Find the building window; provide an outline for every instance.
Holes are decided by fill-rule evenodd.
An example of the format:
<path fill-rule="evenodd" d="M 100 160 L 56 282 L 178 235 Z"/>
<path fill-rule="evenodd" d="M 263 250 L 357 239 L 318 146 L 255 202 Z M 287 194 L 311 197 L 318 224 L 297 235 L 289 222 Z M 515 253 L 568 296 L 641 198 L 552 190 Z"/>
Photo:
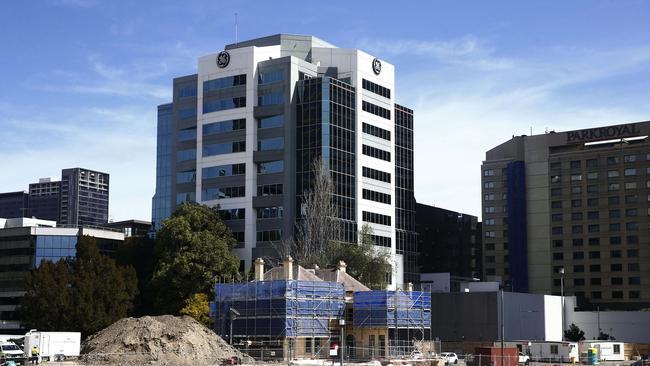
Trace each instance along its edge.
<path fill-rule="evenodd" d="M 256 208 L 257 212 L 257 218 L 260 219 L 275 218 L 279 218 L 283 217 L 283 206 L 272 206 L 274 207 L 270 207 Z"/>
<path fill-rule="evenodd" d="M 196 158 L 196 149 L 188 149 L 186 150 L 181 150 L 177 151 L 177 161 L 179 162 L 184 161 L 195 160 Z"/>
<path fill-rule="evenodd" d="M 598 193 L 598 185 L 588 185 L 587 188 L 587 192 L 590 193 Z"/>
<path fill-rule="evenodd" d="M 587 201 L 587 206 L 590 207 L 598 207 L 599 203 L 599 199 L 597 198 L 589 198 Z"/>
<path fill-rule="evenodd" d="M 176 182 L 179 183 L 192 183 L 196 181 L 196 170 L 187 170 L 189 171 L 185 171 L 177 172 L 177 177 Z"/>
<path fill-rule="evenodd" d="M 621 251 L 619 250 L 613 250 L 611 251 L 610 252 L 610 257 L 613 258 L 621 258 Z"/>
<path fill-rule="evenodd" d="M 283 104 L 284 102 L 284 91 L 280 91 L 278 92 L 274 92 L 262 95 L 258 95 L 258 106 L 275 105 Z"/>
<path fill-rule="evenodd" d="M 282 81 L 284 78 L 284 70 L 280 69 L 276 69 L 278 70 L 270 70 L 260 71 L 258 74 L 258 83 L 259 85 L 268 84 L 279 81 Z"/>
<path fill-rule="evenodd" d="M 391 204 L 391 195 L 371 190 L 365 189 L 363 189 L 362 192 L 363 199 L 369 200 L 381 203 L 387 204 Z"/>
<path fill-rule="evenodd" d="M 555 175 L 551 177 L 551 183 L 560 183 L 561 181 L 561 179 L 559 175 Z"/>
<path fill-rule="evenodd" d="M 220 143 L 204 145 L 203 148 L 203 157 L 212 156 L 233 153 L 241 152 L 245 151 L 246 145 L 245 141 L 236 141 L 232 142 Z"/>
<path fill-rule="evenodd" d="M 640 285 L 640 277 L 629 277 L 628 280 L 628 284 L 631 285 Z"/>
<path fill-rule="evenodd" d="M 627 244 L 638 244 L 638 236 L 627 236 L 626 239 Z"/>
<path fill-rule="evenodd" d="M 245 163 L 240 163 L 238 164 L 233 164 L 216 166 L 208 167 L 202 169 L 202 179 L 208 179 L 227 176 L 244 175 L 245 173 Z"/>
<path fill-rule="evenodd" d="M 589 245 L 591 246 L 595 246 L 600 245 L 600 238 L 596 237 L 590 237 L 588 240 Z"/>
<path fill-rule="evenodd" d="M 613 272 L 618 272 L 622 271 L 622 264 L 618 263 L 620 264 L 611 264 L 610 266 L 610 270 Z"/>
<path fill-rule="evenodd" d="M 365 222 L 375 223 L 377 224 L 389 226 L 391 225 L 391 216 L 379 214 L 374 212 L 362 211 L 362 220 Z M 488 233 L 487 231 L 486 234 Z"/>
<path fill-rule="evenodd" d="M 602 293 L 599 291 L 592 291 L 591 294 L 591 298 L 594 299 L 601 299 L 602 297 Z"/>
<path fill-rule="evenodd" d="M 495 187 L 494 182 L 492 181 L 488 182 L 485 182 L 484 184 L 484 188 L 487 189 L 491 189 Z M 364 168 L 365 170 L 365 167 Z"/>
<path fill-rule="evenodd" d="M 263 174 L 278 173 L 283 172 L 284 162 L 283 160 L 279 160 L 277 161 L 273 161 L 258 163 L 257 168 L 257 173 L 259 174 Z"/>
<path fill-rule="evenodd" d="M 564 258 L 564 257 L 563 253 L 553 253 L 553 259 L 556 260 L 563 260 Z"/>
<path fill-rule="evenodd" d="M 562 208 L 562 201 L 552 201 L 551 203 L 551 207 L 554 208 Z"/>
<path fill-rule="evenodd" d="M 636 231 L 639 229 L 639 225 L 638 222 L 627 222 L 626 225 L 626 229 L 629 231 Z"/>
<path fill-rule="evenodd" d="M 599 219 L 599 211 L 589 211 L 587 215 L 587 216 L 589 220 L 594 220 Z"/>
<path fill-rule="evenodd" d="M 256 238 L 258 242 L 269 241 L 277 241 L 281 240 L 282 234 L 282 230 L 269 230 L 265 231 L 257 231 L 257 238 Z"/>
<path fill-rule="evenodd" d="M 276 115 L 270 117 L 260 118 L 258 121 L 258 129 L 272 128 L 284 126 L 284 116 L 282 115 Z"/>
<path fill-rule="evenodd" d="M 391 92 L 390 89 L 377 84 L 372 82 L 365 79 L 362 79 L 362 88 L 369 91 L 373 93 L 384 97 L 390 99 Z"/>
<path fill-rule="evenodd" d="M 620 223 L 610 223 L 609 226 L 609 231 L 612 232 L 619 232 L 620 230 Z"/>
<path fill-rule="evenodd" d="M 234 208 L 232 209 L 224 209 L 218 210 L 218 212 L 222 220 L 226 221 L 233 220 L 241 220 L 245 219 L 245 209 L 243 208 Z"/>
<path fill-rule="evenodd" d="M 608 191 L 618 191 L 620 188 L 620 184 L 618 183 L 609 183 L 608 186 Z"/>
<path fill-rule="evenodd" d="M 205 93 L 211 91 L 218 90 L 230 87 L 241 85 L 246 85 L 246 75 L 244 74 L 237 75 L 209 80 L 203 81 L 203 92 Z"/>
<path fill-rule="evenodd" d="M 628 163 L 629 162 L 636 162 L 637 160 L 637 156 L 635 155 L 625 155 L 624 158 L 624 162 Z"/>
<path fill-rule="evenodd" d="M 571 181 L 582 181 L 582 174 L 574 174 L 572 175 L 571 176 Z"/>
<path fill-rule="evenodd" d="M 362 145 L 362 152 L 364 155 L 379 159 L 390 162 L 391 160 L 391 153 L 387 151 L 380 149 L 367 145 L 363 144 L 365 145 Z"/>
<path fill-rule="evenodd" d="M 577 169 L 581 168 L 581 161 L 579 160 L 573 160 L 575 161 L 570 161 L 570 169 Z"/>
<path fill-rule="evenodd" d="M 550 167 L 551 170 L 557 170 L 561 169 L 561 162 L 551 162 Z"/>
<path fill-rule="evenodd" d="M 484 176 L 494 176 L 494 170 L 492 169 L 488 169 L 484 170 Z"/>
<path fill-rule="evenodd" d="M 581 225 L 573 225 L 572 228 L 572 233 L 574 234 L 578 234 L 583 233 L 583 226 Z"/>
<path fill-rule="evenodd" d="M 593 180 L 598 179 L 598 172 L 590 172 L 588 173 L 587 174 L 587 179 L 589 180 Z"/>
<path fill-rule="evenodd" d="M 485 212 L 488 213 L 494 213 L 495 211 L 495 207 L 493 206 L 487 206 L 489 207 L 485 207 Z"/>
<path fill-rule="evenodd" d="M 613 178 L 621 176 L 618 170 L 611 170 L 607 172 L 608 179 L 609 178 Z"/>
<path fill-rule="evenodd" d="M 599 225 L 597 224 L 592 224 L 588 225 L 588 232 L 590 233 L 594 233 L 599 232 Z"/>
<path fill-rule="evenodd" d="M 638 210 L 635 208 L 629 208 L 631 209 L 626 209 L 626 217 L 634 217 L 638 215 Z"/>
<path fill-rule="evenodd" d="M 636 168 L 626 168 L 624 171 L 624 175 L 627 176 L 635 176 L 637 175 L 637 171 Z"/>
<path fill-rule="evenodd" d="M 640 297 L 640 291 L 636 290 L 631 290 L 633 291 L 629 291 L 629 298 L 632 299 L 639 299 Z M 616 346 L 618 346 L 617 344 Z"/>
<path fill-rule="evenodd" d="M 490 194 L 485 194 L 484 196 L 484 200 L 487 201 L 491 201 L 495 199 L 495 195 L 492 193 Z"/>
<path fill-rule="evenodd" d="M 582 200 L 580 199 L 575 199 L 571 201 L 571 207 L 576 208 L 578 208 L 582 206 Z"/>
<path fill-rule="evenodd" d="M 553 227 L 552 230 L 552 234 L 554 235 L 558 235 L 563 234 L 563 227 Z"/>
<path fill-rule="evenodd" d="M 245 197 L 245 186 L 234 186 L 232 187 L 226 187 L 216 188 L 218 187 L 204 188 L 202 191 L 202 200 L 205 201 L 223 199 L 239 197 Z"/>
<path fill-rule="evenodd" d="M 284 138 L 282 137 L 273 137 L 275 138 L 262 139 L 258 140 L 258 144 L 257 149 L 258 151 L 279 150 L 284 148 Z"/>
<path fill-rule="evenodd" d="M 367 112 L 386 119 L 390 119 L 391 117 L 391 112 L 390 110 L 368 102 L 364 101 L 362 101 L 362 109 Z"/>
<path fill-rule="evenodd" d="M 592 259 L 599 259 L 600 257 L 600 252 L 598 251 L 590 251 L 589 254 L 589 258 Z"/>
<path fill-rule="evenodd" d="M 585 284 L 585 280 L 582 278 L 577 278 L 572 282 L 574 282 L 574 286 L 584 286 Z"/>
<path fill-rule="evenodd" d="M 202 135 L 205 136 L 224 133 L 239 130 L 245 130 L 246 126 L 246 119 L 236 119 L 234 120 L 229 120 L 223 121 L 204 124 L 202 127 Z"/>
<path fill-rule="evenodd" d="M 614 237 L 610 237 L 609 240 L 610 245 L 620 245 L 622 241 L 620 236 L 612 236 Z"/>
<path fill-rule="evenodd" d="M 622 299 L 623 297 L 623 292 L 621 291 L 613 291 L 612 294 L 612 298 L 615 299 Z"/>
<path fill-rule="evenodd" d="M 627 267 L 628 272 L 639 272 L 640 270 L 640 268 L 639 263 L 629 263 L 628 262 Z"/>
<path fill-rule="evenodd" d="M 597 273 L 601 272 L 601 265 L 597 264 L 593 264 L 591 265 L 590 266 L 590 272 Z"/>
<path fill-rule="evenodd" d="M 551 220 L 557 222 L 562 221 L 563 219 L 563 214 L 561 213 L 551 214 Z"/>
<path fill-rule="evenodd" d="M 391 139 L 391 132 L 387 130 L 378 127 L 364 122 L 362 125 L 362 132 L 382 139 L 390 141 Z"/>
<path fill-rule="evenodd" d="M 584 265 L 574 265 L 573 268 L 573 272 L 576 273 L 583 273 L 584 271 Z"/>
<path fill-rule="evenodd" d="M 630 258 L 638 258 L 639 256 L 639 250 L 637 249 L 628 249 L 627 252 L 627 257 Z"/>
<path fill-rule="evenodd" d="M 203 114 L 225 110 L 237 108 L 242 108 L 246 106 L 246 97 L 242 96 L 243 97 L 236 97 L 224 99 L 210 100 L 204 100 L 203 105 Z"/>
<path fill-rule="evenodd" d="M 184 202 L 195 202 L 196 200 L 196 196 L 195 192 L 191 191 L 193 192 L 181 192 L 177 193 L 176 198 L 176 204 L 179 205 Z"/>
<path fill-rule="evenodd" d="M 366 167 L 362 167 L 362 173 L 364 177 L 388 183 L 392 182 L 391 181 L 391 174 L 386 172 L 381 171 Z M 492 188 L 494 182 L 489 182 L 487 183 L 492 183 Z"/>
<path fill-rule="evenodd" d="M 598 166 L 598 160 L 596 159 L 588 159 L 587 158 L 586 163 L 587 168 L 594 168 Z"/>
<path fill-rule="evenodd" d="M 579 247 L 583 246 L 583 241 L 585 241 L 581 238 L 574 238 L 576 239 L 572 239 L 572 246 L 575 247 Z"/>
<path fill-rule="evenodd" d="M 558 248 L 559 248 L 563 247 L 563 241 L 561 240 L 553 240 L 553 247 Z"/>
<path fill-rule="evenodd" d="M 282 195 L 283 193 L 283 184 L 269 184 L 265 185 L 258 185 L 257 190 L 257 196 L 265 196 Z"/>
<path fill-rule="evenodd" d="M 571 193 L 574 194 L 581 194 L 582 192 L 582 187 L 580 186 L 572 186 L 571 189 Z"/>
<path fill-rule="evenodd" d="M 619 158 L 615 156 L 611 156 L 613 157 L 607 157 L 607 165 L 614 165 L 619 163 Z"/>
<path fill-rule="evenodd" d="M 584 252 L 573 252 L 573 259 L 575 260 L 579 260 L 584 259 Z"/>
<path fill-rule="evenodd" d="M 611 205 L 616 205 L 620 203 L 620 198 L 617 196 L 612 196 L 608 197 L 608 204 Z"/>
<path fill-rule="evenodd" d="M 177 138 L 178 141 L 186 141 L 195 140 L 197 135 L 197 131 L 196 127 L 191 127 L 193 128 L 182 129 L 178 131 Z"/>
<path fill-rule="evenodd" d="M 197 116 L 197 111 L 196 107 L 191 107 L 187 108 L 181 109 L 178 111 L 178 115 L 180 119 L 184 119 L 193 118 Z"/>
<path fill-rule="evenodd" d="M 624 186 L 626 190 L 635 189 L 637 188 L 637 182 L 626 182 Z"/>
<path fill-rule="evenodd" d="M 552 188 L 551 191 L 551 196 L 561 196 L 562 191 L 561 188 Z"/>
<path fill-rule="evenodd" d="M 596 286 L 600 286 L 602 283 L 601 278 L 590 278 L 590 284 Z"/>

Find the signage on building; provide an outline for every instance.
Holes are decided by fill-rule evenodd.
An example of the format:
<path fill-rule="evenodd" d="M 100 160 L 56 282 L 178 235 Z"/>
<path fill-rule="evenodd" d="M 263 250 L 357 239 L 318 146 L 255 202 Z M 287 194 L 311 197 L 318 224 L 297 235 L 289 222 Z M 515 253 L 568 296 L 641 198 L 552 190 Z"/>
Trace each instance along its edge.
<path fill-rule="evenodd" d="M 223 51 L 218 54 L 216 59 L 217 65 L 220 68 L 224 68 L 228 65 L 230 60 L 230 56 L 228 52 L 227 51 Z"/>
<path fill-rule="evenodd" d="M 381 72 L 382 65 L 380 60 L 376 58 L 374 58 L 372 62 L 372 64 L 373 72 L 377 75 L 379 75 Z"/>
<path fill-rule="evenodd" d="M 602 140 L 626 137 L 637 136 L 641 133 L 635 124 L 626 124 L 628 125 L 623 125 L 603 127 L 567 132 L 567 143 L 584 142 Z"/>

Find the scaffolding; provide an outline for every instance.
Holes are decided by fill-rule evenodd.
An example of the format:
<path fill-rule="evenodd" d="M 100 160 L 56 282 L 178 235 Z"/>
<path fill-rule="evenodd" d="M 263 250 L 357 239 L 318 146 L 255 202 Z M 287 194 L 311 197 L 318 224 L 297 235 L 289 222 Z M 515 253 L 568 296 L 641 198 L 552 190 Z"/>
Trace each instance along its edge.
<path fill-rule="evenodd" d="M 215 319 L 215 330 L 221 337 L 234 340 L 238 338 L 253 339 L 274 339 L 304 337 L 315 338 L 326 338 L 330 336 L 330 321 L 343 317 L 344 305 L 344 287 L 342 283 L 321 281 L 285 280 L 274 280 L 243 283 L 215 284 L 215 300 L 211 312 Z"/>
<path fill-rule="evenodd" d="M 381 327 L 398 329 L 403 328 L 430 328 L 431 324 L 431 298 L 430 293 L 419 291 L 366 291 L 354 293 L 353 313 L 354 327 Z"/>

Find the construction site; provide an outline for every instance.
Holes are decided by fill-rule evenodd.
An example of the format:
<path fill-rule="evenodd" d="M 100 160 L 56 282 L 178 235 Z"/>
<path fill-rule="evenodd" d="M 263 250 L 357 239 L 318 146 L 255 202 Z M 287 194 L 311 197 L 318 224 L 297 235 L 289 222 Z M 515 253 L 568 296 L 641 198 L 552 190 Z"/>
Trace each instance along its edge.
<path fill-rule="evenodd" d="M 284 260 L 281 266 L 265 271 L 263 260 L 259 259 L 255 261 L 255 276 L 253 281 L 238 283 L 220 283 L 215 285 L 215 299 L 211 306 L 211 315 L 215 320 L 214 331 L 234 346 L 257 360 L 325 359 L 340 356 L 349 361 L 359 361 L 400 357 L 424 350 L 434 352 L 435 348 L 430 339 L 431 315 L 431 293 L 413 290 L 410 284 L 403 290 L 371 290 L 346 272 L 346 264 L 342 261 L 335 269 L 305 268 L 294 264 L 290 257 Z"/>

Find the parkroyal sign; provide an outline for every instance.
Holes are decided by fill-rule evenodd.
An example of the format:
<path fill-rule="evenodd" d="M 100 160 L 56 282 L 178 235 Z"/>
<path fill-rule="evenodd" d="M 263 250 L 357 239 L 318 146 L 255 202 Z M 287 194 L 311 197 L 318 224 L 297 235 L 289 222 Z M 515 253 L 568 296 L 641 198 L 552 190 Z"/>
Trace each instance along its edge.
<path fill-rule="evenodd" d="M 619 138 L 624 137 L 637 136 L 641 133 L 635 124 L 629 124 L 625 125 L 621 125 L 604 127 L 567 132 L 567 143 L 576 142 L 584 142 Z"/>

